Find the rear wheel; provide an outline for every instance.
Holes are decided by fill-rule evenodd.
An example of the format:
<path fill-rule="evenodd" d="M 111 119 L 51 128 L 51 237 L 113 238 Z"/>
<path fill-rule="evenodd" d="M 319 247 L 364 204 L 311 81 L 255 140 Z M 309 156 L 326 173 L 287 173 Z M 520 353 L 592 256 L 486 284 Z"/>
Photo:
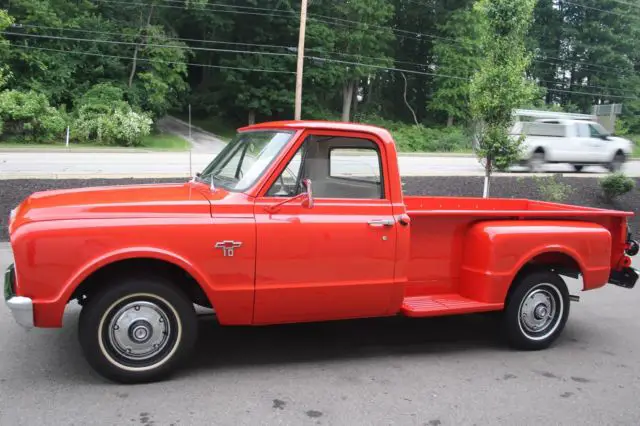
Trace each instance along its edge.
<path fill-rule="evenodd" d="M 575 165 L 572 165 L 574 169 L 576 172 L 580 172 L 582 171 L 584 166 L 583 165 L 579 165 L 573 164 Z"/>
<path fill-rule="evenodd" d="M 626 160 L 626 156 L 621 152 L 617 152 L 611 162 L 607 165 L 607 169 L 611 172 L 614 173 L 619 172 L 622 168 L 623 165 Z"/>
<path fill-rule="evenodd" d="M 535 350 L 544 349 L 550 346 L 562 332 L 568 318 L 570 301 L 567 286 L 560 276 L 553 272 L 545 270 L 539 270 L 527 273 L 516 282 L 508 298 L 503 319 L 508 342 L 513 348 L 528 350 Z"/>
<path fill-rule="evenodd" d="M 197 320 L 193 305 L 184 294 L 161 279 L 137 278 L 124 280 L 93 296 L 81 312 L 79 327 L 79 340 L 87 361 L 99 374 L 111 380 L 126 383 L 148 382 L 162 379 L 176 369 L 182 359 L 191 351 L 197 337 Z"/>

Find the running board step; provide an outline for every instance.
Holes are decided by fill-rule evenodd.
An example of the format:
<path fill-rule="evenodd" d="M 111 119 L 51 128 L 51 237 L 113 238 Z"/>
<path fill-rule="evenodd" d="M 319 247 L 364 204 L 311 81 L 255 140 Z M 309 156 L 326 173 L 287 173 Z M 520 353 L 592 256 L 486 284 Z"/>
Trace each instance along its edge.
<path fill-rule="evenodd" d="M 504 303 L 485 303 L 463 297 L 458 294 L 437 294 L 439 295 L 422 296 L 406 297 L 403 302 L 401 311 L 405 315 L 411 317 L 424 317 L 472 313 L 494 311 L 503 309 Z"/>

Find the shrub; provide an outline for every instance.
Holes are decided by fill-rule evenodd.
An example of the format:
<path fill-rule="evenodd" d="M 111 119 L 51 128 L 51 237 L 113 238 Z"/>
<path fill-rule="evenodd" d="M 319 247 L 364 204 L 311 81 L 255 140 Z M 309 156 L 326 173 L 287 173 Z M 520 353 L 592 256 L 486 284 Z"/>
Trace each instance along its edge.
<path fill-rule="evenodd" d="M 555 202 L 559 203 L 564 202 L 573 191 L 573 187 L 571 185 L 560 182 L 557 175 L 552 176 L 544 176 L 546 177 L 536 176 L 532 177 L 538 186 L 538 191 L 541 197 L 544 201 Z"/>
<path fill-rule="evenodd" d="M 375 115 L 363 115 L 357 117 L 358 122 L 374 125 L 385 128 L 390 131 L 396 143 L 397 149 L 402 152 L 457 152 L 467 150 L 471 150 L 472 146 L 470 138 L 464 132 L 461 127 L 433 128 L 425 127 L 421 125 L 413 125 L 387 120 Z"/>
<path fill-rule="evenodd" d="M 67 115 L 62 111 L 50 106 L 47 97 L 43 94 L 32 91 L 25 92 L 16 90 L 5 90 L 0 93 L 0 118 L 5 136 L 32 143 L 40 142 L 51 143 L 62 138 L 67 124 Z"/>
<path fill-rule="evenodd" d="M 632 178 L 628 177 L 622 173 L 613 173 L 600 180 L 600 185 L 603 191 L 604 196 L 607 201 L 612 202 L 616 198 L 633 190 L 636 186 L 635 182 Z"/>
<path fill-rule="evenodd" d="M 121 89 L 109 84 L 102 83 L 94 86 L 85 93 L 77 102 L 78 106 L 75 113 L 74 132 L 75 137 L 81 142 L 96 142 L 100 144 L 126 146 L 139 146 L 142 142 L 142 138 L 150 134 L 152 121 L 150 117 L 144 113 L 135 112 L 129 104 L 123 100 L 124 93 Z"/>

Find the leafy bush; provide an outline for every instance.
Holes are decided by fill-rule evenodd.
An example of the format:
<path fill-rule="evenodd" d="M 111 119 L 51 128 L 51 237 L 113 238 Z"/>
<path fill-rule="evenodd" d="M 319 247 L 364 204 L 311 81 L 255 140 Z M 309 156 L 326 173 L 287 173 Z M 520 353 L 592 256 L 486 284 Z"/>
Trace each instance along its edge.
<path fill-rule="evenodd" d="M 402 152 L 458 152 L 466 150 L 471 150 L 472 147 L 470 138 L 464 132 L 461 127 L 433 128 L 425 127 L 421 125 L 410 125 L 400 122 L 396 122 L 384 119 L 374 115 L 362 115 L 356 118 L 360 122 L 385 128 L 390 131 L 396 143 L 397 149 Z"/>
<path fill-rule="evenodd" d="M 544 201 L 555 202 L 559 203 L 564 202 L 573 191 L 573 187 L 571 185 L 560 182 L 557 175 L 552 176 L 547 176 L 543 177 L 537 176 L 532 177 L 538 186 L 538 191 L 541 197 Z"/>
<path fill-rule="evenodd" d="M 150 134 L 152 121 L 147 114 L 134 111 L 130 105 L 123 99 L 124 93 L 120 88 L 107 84 L 97 84 L 87 91 L 79 101 L 75 114 L 76 116 L 73 128 L 74 136 L 81 142 L 96 142 L 100 144 L 126 146 L 138 146 L 142 144 L 143 137 Z"/>
<path fill-rule="evenodd" d="M 632 178 L 628 177 L 622 173 L 613 173 L 600 180 L 600 185 L 603 191 L 605 199 L 610 202 L 612 202 L 616 198 L 633 190 L 636 186 L 635 182 Z"/>
<path fill-rule="evenodd" d="M 47 97 L 43 94 L 32 91 L 25 92 L 14 90 L 0 91 L 0 119 L 2 123 L 0 127 L 4 132 L 5 137 L 33 143 L 52 143 L 62 138 L 67 124 L 67 118 L 64 112 L 49 105 Z"/>

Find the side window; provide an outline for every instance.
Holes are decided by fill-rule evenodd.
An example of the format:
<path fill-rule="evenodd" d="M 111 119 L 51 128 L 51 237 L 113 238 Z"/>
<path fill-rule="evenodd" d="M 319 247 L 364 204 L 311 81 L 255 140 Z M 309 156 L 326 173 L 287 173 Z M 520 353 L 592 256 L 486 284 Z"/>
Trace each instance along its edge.
<path fill-rule="evenodd" d="M 380 184 L 380 157 L 374 146 L 369 148 L 331 148 L 329 152 L 329 177 L 334 178 L 338 178 L 351 181 L 359 181 L 370 182 Z"/>
<path fill-rule="evenodd" d="M 599 138 L 603 136 L 603 133 L 595 126 L 591 124 L 589 124 L 590 134 L 591 137 L 595 138 Z"/>
<path fill-rule="evenodd" d="M 591 136 L 590 133 L 588 125 L 585 123 L 578 123 L 577 125 L 578 137 L 587 137 L 587 138 Z"/>
<path fill-rule="evenodd" d="M 314 192 L 316 197 L 337 198 L 371 199 L 379 199 L 384 198 L 384 194 L 381 176 L 381 157 L 376 145 L 372 142 L 358 139 L 344 140 L 337 146 L 330 146 L 328 150 L 328 175 L 325 182 L 321 182 L 321 185 L 317 185 L 319 190 Z"/>
<path fill-rule="evenodd" d="M 266 196 L 277 197 L 290 197 L 298 194 L 303 188 L 300 174 L 302 170 L 302 161 L 303 155 L 308 145 L 308 139 L 301 146 L 296 153 L 291 159 L 283 171 L 267 192 Z"/>
<path fill-rule="evenodd" d="M 271 186 L 266 195 L 272 197 L 292 197 L 304 191 L 302 180 L 306 178 L 311 179 L 314 198 L 319 199 L 327 198 L 336 199 L 381 199 L 385 198 L 383 185 L 381 156 L 376 143 L 365 139 L 325 136 L 310 136 L 304 143 Z"/>

